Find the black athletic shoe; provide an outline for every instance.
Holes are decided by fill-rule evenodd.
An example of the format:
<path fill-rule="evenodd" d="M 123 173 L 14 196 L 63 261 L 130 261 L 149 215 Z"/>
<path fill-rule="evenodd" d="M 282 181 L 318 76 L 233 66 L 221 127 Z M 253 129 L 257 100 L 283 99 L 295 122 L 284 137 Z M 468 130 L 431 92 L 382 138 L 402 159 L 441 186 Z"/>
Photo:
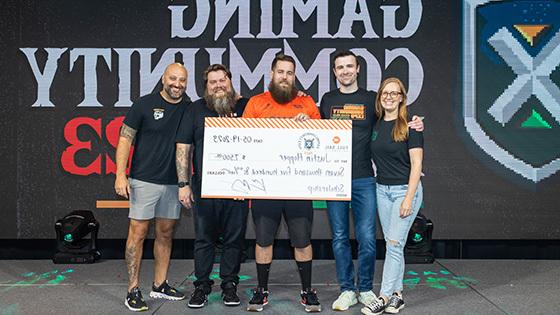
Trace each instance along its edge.
<path fill-rule="evenodd" d="M 235 283 L 232 283 L 232 285 L 222 289 L 222 297 L 223 301 L 226 306 L 236 306 L 241 304 L 240 300 L 237 294 L 237 289 Z"/>
<path fill-rule="evenodd" d="M 125 299 L 124 303 L 127 308 L 132 311 L 144 311 L 148 310 L 148 307 L 142 296 L 142 295 L 138 287 L 135 287 L 128 293 Z"/>
<path fill-rule="evenodd" d="M 155 284 L 152 285 L 152 290 L 150 293 L 150 297 L 153 298 L 161 298 L 169 300 L 181 300 L 185 298 L 185 295 L 181 292 L 174 288 L 169 285 L 167 280 L 166 279 L 159 287 L 155 287 Z"/>
<path fill-rule="evenodd" d="M 397 314 L 400 310 L 404 308 L 405 304 L 403 298 L 397 294 L 393 293 L 388 302 L 388 304 L 385 310 L 385 312 L 393 314 Z"/>
<path fill-rule="evenodd" d="M 259 312 L 263 310 L 264 306 L 268 304 L 268 300 L 269 292 L 264 290 L 263 288 L 257 288 L 253 290 L 253 295 L 251 299 L 248 304 L 247 311 L 257 311 Z"/>
<path fill-rule="evenodd" d="M 208 298 L 208 294 L 207 292 L 202 285 L 200 285 L 195 288 L 195 290 L 192 294 L 190 299 L 187 305 L 191 308 L 200 308 L 204 307 L 207 302 Z"/>
<path fill-rule="evenodd" d="M 361 313 L 367 315 L 378 315 L 383 313 L 387 306 L 387 305 L 383 299 L 384 298 L 378 297 L 377 299 L 365 306 L 361 309 Z"/>
<path fill-rule="evenodd" d="M 308 312 L 320 312 L 321 310 L 321 306 L 317 297 L 317 295 L 316 290 L 312 289 L 308 289 L 305 291 L 301 291 L 301 304 L 305 307 L 305 311 Z"/>

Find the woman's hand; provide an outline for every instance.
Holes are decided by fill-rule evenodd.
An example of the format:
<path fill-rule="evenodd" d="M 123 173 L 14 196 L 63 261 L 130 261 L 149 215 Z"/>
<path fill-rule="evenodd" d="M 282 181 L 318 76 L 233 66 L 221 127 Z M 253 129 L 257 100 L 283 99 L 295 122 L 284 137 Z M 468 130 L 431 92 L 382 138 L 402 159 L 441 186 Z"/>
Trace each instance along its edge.
<path fill-rule="evenodd" d="M 400 217 L 403 218 L 404 218 L 412 214 L 412 198 L 405 197 L 401 204 L 400 209 Z"/>

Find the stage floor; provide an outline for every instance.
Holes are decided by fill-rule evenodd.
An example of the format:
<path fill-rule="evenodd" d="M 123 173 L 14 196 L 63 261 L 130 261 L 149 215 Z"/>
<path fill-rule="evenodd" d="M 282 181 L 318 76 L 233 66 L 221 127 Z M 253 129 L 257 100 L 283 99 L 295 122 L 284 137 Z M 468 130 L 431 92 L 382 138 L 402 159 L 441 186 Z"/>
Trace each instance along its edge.
<path fill-rule="evenodd" d="M 560 314 L 560 261 L 526 260 L 437 260 L 433 265 L 407 265 L 405 276 L 405 295 L 406 307 L 401 314 Z M 126 293 L 126 269 L 124 260 L 106 260 L 90 265 L 56 265 L 48 260 L 0 260 L 0 314 L 133 314 L 123 304 Z M 153 271 L 153 260 L 144 260 L 141 273 L 141 289 L 150 309 L 143 314 L 236 314 L 245 313 L 245 305 L 250 297 L 250 289 L 256 285 L 254 261 L 248 261 L 242 265 L 239 289 L 242 305 L 238 307 L 225 307 L 221 301 L 219 286 L 215 285 L 207 306 L 198 310 L 187 309 L 185 301 L 174 302 L 150 299 L 149 294 Z M 261 314 L 305 314 L 304 309 L 299 303 L 299 279 L 294 261 L 278 260 L 272 263 L 270 279 L 270 303 Z M 344 312 L 333 312 L 330 305 L 339 292 L 336 280 L 334 260 L 320 260 L 313 263 L 313 282 L 323 307 L 323 314 L 360 314 L 361 306 L 357 305 Z M 189 295 L 193 290 L 193 260 L 172 260 L 168 280 Z M 377 261 L 374 289 L 378 293 L 380 286 L 382 261 Z M 212 276 L 217 278 L 217 269 Z"/>

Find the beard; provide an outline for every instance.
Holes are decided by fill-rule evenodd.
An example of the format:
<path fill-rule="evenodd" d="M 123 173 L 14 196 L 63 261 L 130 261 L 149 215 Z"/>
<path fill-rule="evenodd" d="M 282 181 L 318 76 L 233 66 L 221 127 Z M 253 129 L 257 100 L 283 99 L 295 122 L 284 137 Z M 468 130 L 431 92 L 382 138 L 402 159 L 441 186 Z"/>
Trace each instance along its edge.
<path fill-rule="evenodd" d="M 184 89 L 179 89 L 179 91 L 177 93 L 173 92 L 173 88 L 171 85 L 167 85 L 163 87 L 166 93 L 169 97 L 170 98 L 174 100 L 179 100 L 182 98 L 185 91 Z"/>
<path fill-rule="evenodd" d="M 225 94 L 221 96 L 216 96 L 215 94 L 209 95 L 206 88 L 204 94 L 204 98 L 206 102 L 208 107 L 212 110 L 216 111 L 220 116 L 224 116 L 228 117 L 232 115 L 235 104 L 235 97 L 236 93 L 232 87 L 229 91 L 225 91 Z"/>
<path fill-rule="evenodd" d="M 275 81 L 270 81 L 268 89 L 273 99 L 280 104 L 285 104 L 293 100 L 297 95 L 298 90 L 296 88 L 294 84 L 287 81 L 289 85 L 288 87 L 284 87 L 279 84 L 281 81 L 278 83 L 273 82 Z"/>

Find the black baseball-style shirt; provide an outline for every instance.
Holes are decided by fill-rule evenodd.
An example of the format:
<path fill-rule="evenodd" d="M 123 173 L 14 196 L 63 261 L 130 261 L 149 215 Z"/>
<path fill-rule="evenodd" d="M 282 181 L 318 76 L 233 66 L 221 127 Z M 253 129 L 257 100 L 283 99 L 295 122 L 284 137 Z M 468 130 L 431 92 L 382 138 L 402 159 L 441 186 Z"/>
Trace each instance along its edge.
<path fill-rule="evenodd" d="M 136 130 L 136 134 L 130 172 L 130 177 L 140 180 L 156 184 L 177 185 L 177 178 L 175 162 L 175 136 L 181 119 L 186 108 L 190 102 L 185 94 L 182 101 L 176 104 L 167 102 L 159 92 L 147 95 L 135 101 L 125 117 L 124 124 Z"/>
<path fill-rule="evenodd" d="M 198 186 L 199 188 L 202 181 L 202 166 L 203 154 L 204 132 L 205 117 L 219 117 L 219 114 L 215 110 L 211 109 L 207 106 L 207 102 L 203 99 L 199 99 L 193 103 L 185 112 L 181 123 L 179 127 L 175 141 L 178 143 L 190 144 L 194 144 L 193 161 L 194 167 L 193 184 Z M 241 98 L 236 102 L 234 110 L 232 114 L 233 117 L 241 117 L 248 101 L 248 98 Z"/>
<path fill-rule="evenodd" d="M 377 170 L 377 183 L 385 185 L 403 185 L 408 184 L 411 166 L 410 160 L 409 149 L 416 148 L 423 148 L 423 133 L 409 128 L 409 135 L 407 141 L 395 142 L 392 138 L 392 131 L 395 124 L 396 120 L 386 121 L 381 119 L 373 129 L 371 136 L 371 155 L 375 163 Z"/>
<path fill-rule="evenodd" d="M 375 113 L 374 105 L 376 96 L 375 92 L 359 88 L 356 92 L 347 94 L 341 93 L 339 89 L 334 90 L 324 94 L 321 101 L 320 108 L 321 117 L 325 119 L 352 119 L 352 179 L 356 179 L 374 176 L 371 160 L 371 156 L 369 148 L 369 142 L 373 126 L 377 120 Z"/>

